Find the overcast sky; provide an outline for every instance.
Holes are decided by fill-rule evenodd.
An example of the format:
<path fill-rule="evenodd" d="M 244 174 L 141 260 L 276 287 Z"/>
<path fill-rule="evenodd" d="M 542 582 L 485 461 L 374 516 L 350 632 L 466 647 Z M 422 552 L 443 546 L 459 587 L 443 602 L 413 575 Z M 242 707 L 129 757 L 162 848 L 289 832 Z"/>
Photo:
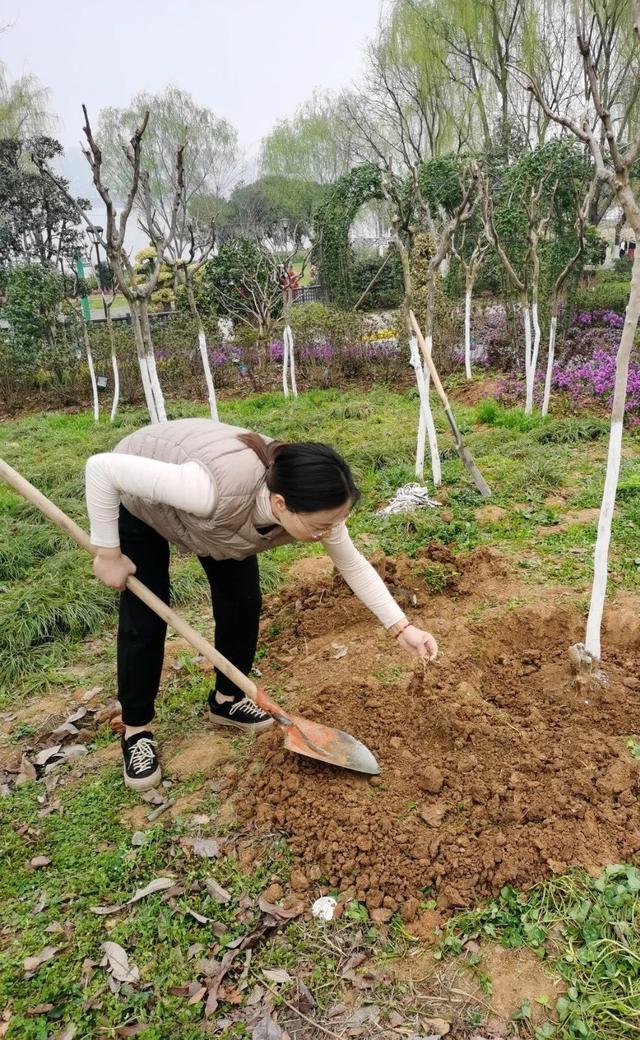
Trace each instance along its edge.
<path fill-rule="evenodd" d="M 292 115 L 295 109 L 316 87 L 334 89 L 349 85 L 362 69 L 364 44 L 374 33 L 382 0 L 181 0 L 0 0 L 0 23 L 12 27 L 0 37 L 0 56 L 13 76 L 30 71 L 52 92 L 51 106 L 60 119 L 56 134 L 66 147 L 78 144 L 81 135 L 81 102 L 85 102 L 94 120 L 103 106 L 124 106 L 140 90 L 159 92 L 170 82 L 190 92 L 196 100 L 235 125 L 244 151 L 255 157 L 260 141 L 277 119 Z"/>

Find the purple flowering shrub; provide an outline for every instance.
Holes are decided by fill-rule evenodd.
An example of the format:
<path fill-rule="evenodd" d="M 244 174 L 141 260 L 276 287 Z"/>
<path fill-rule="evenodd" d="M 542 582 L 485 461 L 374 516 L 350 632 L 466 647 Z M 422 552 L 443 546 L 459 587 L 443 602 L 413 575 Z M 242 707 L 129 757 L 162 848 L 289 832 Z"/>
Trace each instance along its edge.
<path fill-rule="evenodd" d="M 561 409 L 572 412 L 581 410 L 610 411 L 615 385 L 616 356 L 619 344 L 623 319 L 614 312 L 587 312 L 576 316 L 577 322 L 567 333 L 560 357 L 554 364 L 552 375 L 552 394 L 561 394 Z M 629 369 L 625 414 L 629 425 L 640 425 L 640 345 L 636 345 L 632 352 Z M 518 372 L 511 372 L 503 379 L 496 389 L 496 395 L 505 405 L 514 405 L 524 399 L 524 375 Z M 542 401 L 546 371 L 544 344 L 540 363 L 536 376 L 534 399 L 539 406 Z"/>

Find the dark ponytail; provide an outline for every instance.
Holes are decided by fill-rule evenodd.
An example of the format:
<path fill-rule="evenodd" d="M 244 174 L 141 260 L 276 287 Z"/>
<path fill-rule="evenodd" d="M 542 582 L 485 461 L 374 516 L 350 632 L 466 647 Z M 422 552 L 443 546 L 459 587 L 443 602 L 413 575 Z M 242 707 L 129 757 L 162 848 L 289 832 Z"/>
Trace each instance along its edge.
<path fill-rule="evenodd" d="M 355 504 L 361 496 L 355 484 L 352 473 L 346 461 L 330 446 L 317 442 L 288 443 L 277 441 L 266 442 L 261 436 L 255 433 L 240 434 L 241 442 L 253 450 L 265 467 L 265 480 L 269 491 L 283 496 L 287 508 L 292 512 L 309 513 L 338 508 L 348 503 Z"/>

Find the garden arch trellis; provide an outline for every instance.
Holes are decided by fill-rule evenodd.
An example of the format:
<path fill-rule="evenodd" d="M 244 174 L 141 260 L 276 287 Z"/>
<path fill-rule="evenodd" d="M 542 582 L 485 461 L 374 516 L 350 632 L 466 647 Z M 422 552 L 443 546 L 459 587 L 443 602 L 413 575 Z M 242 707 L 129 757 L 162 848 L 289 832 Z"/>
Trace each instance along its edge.
<path fill-rule="evenodd" d="M 351 276 L 353 255 L 349 240 L 349 231 L 360 208 L 368 202 L 384 199 L 381 172 L 372 164 L 363 164 L 355 167 L 337 180 L 317 209 L 314 222 L 317 240 L 315 255 L 320 282 L 339 307 L 347 308 L 353 306 L 356 298 L 352 284 Z"/>

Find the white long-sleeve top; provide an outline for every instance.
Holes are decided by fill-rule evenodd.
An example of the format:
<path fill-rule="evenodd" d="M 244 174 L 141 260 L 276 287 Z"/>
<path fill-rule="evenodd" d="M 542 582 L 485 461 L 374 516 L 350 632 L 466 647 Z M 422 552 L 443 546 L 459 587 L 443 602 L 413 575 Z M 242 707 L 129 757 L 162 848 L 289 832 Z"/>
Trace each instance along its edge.
<path fill-rule="evenodd" d="M 126 495 L 134 495 L 154 503 L 166 505 L 203 517 L 213 516 L 216 508 L 216 487 L 205 469 L 196 462 L 173 464 L 137 456 L 117 453 L 106 453 L 91 456 L 86 465 L 86 500 L 91 529 L 91 543 L 97 547 L 119 547 L 118 517 L 121 498 Z M 322 544 L 351 589 L 387 629 L 406 616 L 374 568 L 354 546 L 344 521 L 322 539 Z M 270 493 L 264 484 L 259 490 L 252 519 L 254 526 L 263 527 L 277 524 L 270 505 Z"/>

